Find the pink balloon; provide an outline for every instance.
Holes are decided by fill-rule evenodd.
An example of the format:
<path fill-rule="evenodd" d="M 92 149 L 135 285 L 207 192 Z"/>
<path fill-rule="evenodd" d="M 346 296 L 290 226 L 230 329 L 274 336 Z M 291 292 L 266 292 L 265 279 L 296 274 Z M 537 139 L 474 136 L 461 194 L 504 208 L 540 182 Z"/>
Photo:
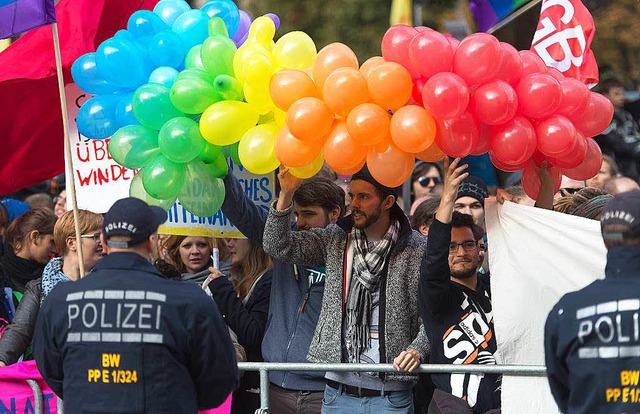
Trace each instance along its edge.
<path fill-rule="evenodd" d="M 558 114 L 565 116 L 569 118 L 578 117 L 586 110 L 590 99 L 590 92 L 588 88 L 585 84 L 574 78 L 567 77 L 559 81 L 562 89 L 562 96 L 560 105 L 557 111 Z"/>
<path fill-rule="evenodd" d="M 460 41 L 449 34 L 445 34 L 445 36 L 447 40 L 450 44 L 452 48 L 455 54 L 455 52 L 460 43 Z"/>
<path fill-rule="evenodd" d="M 559 82 L 550 75 L 546 74 L 534 73 L 523 77 L 516 88 L 519 104 L 519 111 L 527 117 L 540 119 L 548 117 L 558 109 L 562 98 L 562 90 Z"/>
<path fill-rule="evenodd" d="M 491 80 L 500 69 L 502 65 L 502 50 L 500 46 L 500 42 L 493 36 L 485 33 L 475 33 L 463 39 L 456 49 L 453 60 L 453 71 L 462 77 L 468 85 L 474 85 L 483 83 Z"/>
<path fill-rule="evenodd" d="M 468 112 L 465 112 L 457 117 L 452 119 L 438 122 L 438 131 L 436 137 L 436 144 L 444 153 L 452 157 L 464 157 L 470 154 L 472 150 L 476 147 L 479 141 L 479 125 L 476 119 Z"/>
<path fill-rule="evenodd" d="M 515 90 L 507 83 L 501 80 L 497 80 L 480 86 L 474 91 L 471 97 L 471 107 L 480 122 L 486 123 L 488 125 L 496 125 L 505 123 L 515 116 L 518 106 L 518 99 Z"/>
<path fill-rule="evenodd" d="M 522 77 L 533 73 L 547 73 L 548 68 L 542 59 L 538 55 L 533 52 L 529 50 L 520 50 L 519 54 L 522 60 L 523 68 Z"/>
<path fill-rule="evenodd" d="M 445 37 L 441 34 L 432 30 L 430 31 L 423 31 L 414 36 L 409 45 L 409 57 L 416 71 L 425 78 L 429 78 L 437 73 L 444 72 L 451 72 L 453 57 L 453 49 Z"/>
<path fill-rule="evenodd" d="M 602 153 L 600 148 L 593 138 L 586 138 L 587 146 L 586 154 L 582 163 L 578 167 L 571 169 L 563 169 L 562 171 L 564 175 L 575 180 L 586 180 L 595 176 L 600 170 L 602 163 Z"/>
<path fill-rule="evenodd" d="M 529 197 L 533 199 L 537 199 L 540 191 L 541 183 L 535 170 L 533 161 L 529 161 L 524 167 L 522 177 L 522 186 Z M 549 170 L 554 180 L 554 187 L 553 192 L 555 193 L 559 190 L 561 181 L 561 173 L 559 169 L 554 167 L 550 167 Z"/>
<path fill-rule="evenodd" d="M 413 80 L 412 97 L 417 104 L 422 106 L 423 104 L 422 94 L 423 94 L 424 87 L 426 83 L 426 79 L 424 78 L 418 78 Z"/>
<path fill-rule="evenodd" d="M 491 150 L 496 158 L 506 164 L 511 165 L 522 164 L 532 156 L 536 148 L 536 134 L 533 125 L 525 118 L 521 116 L 517 116 L 505 124 L 494 127 L 491 131 L 490 144 Z"/>
<path fill-rule="evenodd" d="M 381 49 L 382 55 L 386 61 L 390 61 L 398 63 L 404 66 L 409 71 L 413 78 L 417 77 L 418 75 L 413 66 L 409 57 L 409 45 L 414 36 L 419 32 L 416 29 L 410 26 L 402 25 L 394 25 L 389 28 L 383 37 L 381 45 Z"/>
<path fill-rule="evenodd" d="M 582 114 L 576 115 L 570 118 L 573 122 L 578 130 L 586 137 L 592 137 L 599 134 L 605 130 L 612 121 L 614 110 L 612 103 L 604 96 L 594 92 L 590 92 L 590 98 L 586 109 Z"/>
<path fill-rule="evenodd" d="M 508 83 L 515 86 L 521 78 L 523 73 L 523 64 L 522 59 L 516 48 L 509 44 L 504 42 L 499 42 L 503 53 L 503 61 L 500 69 L 497 78 L 503 80 Z"/>
<path fill-rule="evenodd" d="M 561 80 L 565 79 L 565 77 L 557 68 L 553 67 L 547 67 L 547 74 L 548 74 L 552 76 L 557 80 L 560 82 Z"/>
<path fill-rule="evenodd" d="M 462 114 L 467 108 L 470 97 L 469 90 L 463 79 L 459 76 L 450 72 L 444 72 L 433 75 L 426 83 L 423 90 L 422 99 L 425 108 L 436 118 L 442 120 L 446 120 L 454 118 Z"/>
<path fill-rule="evenodd" d="M 575 145 L 576 135 L 576 130 L 572 122 L 565 117 L 558 115 L 552 115 L 551 117 L 539 123 L 536 129 L 538 140 L 538 150 L 543 154 L 550 157 L 559 156 L 566 153 Z"/>
<path fill-rule="evenodd" d="M 472 151 L 470 155 L 482 155 L 486 153 L 490 150 L 490 137 L 491 127 L 485 124 L 480 122 L 479 125 L 479 138 L 478 142 L 475 147 Z"/>
<path fill-rule="evenodd" d="M 495 167 L 502 171 L 509 172 L 513 172 L 518 171 L 523 169 L 525 165 L 528 160 L 521 164 L 513 164 L 513 165 L 505 163 L 499 160 L 492 151 L 489 151 L 489 156 L 492 163 Z"/>
<path fill-rule="evenodd" d="M 547 157 L 550 163 L 559 168 L 566 169 L 572 169 L 577 167 L 582 164 L 585 158 L 588 146 L 587 141 L 580 132 L 576 131 L 576 136 L 575 143 L 570 150 L 556 157 Z"/>
<path fill-rule="evenodd" d="M 417 32 L 431 31 L 435 31 L 433 29 L 426 26 L 416 26 L 414 27 Z"/>

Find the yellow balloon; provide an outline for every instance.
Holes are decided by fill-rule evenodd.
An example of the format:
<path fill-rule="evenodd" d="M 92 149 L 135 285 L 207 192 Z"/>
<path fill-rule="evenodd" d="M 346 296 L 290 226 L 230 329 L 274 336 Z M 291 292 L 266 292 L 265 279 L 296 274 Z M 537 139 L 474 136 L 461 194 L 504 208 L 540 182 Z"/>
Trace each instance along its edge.
<path fill-rule="evenodd" d="M 247 61 L 251 59 L 255 55 L 264 56 L 267 60 L 271 61 L 271 53 L 266 49 L 258 44 L 254 43 L 245 42 L 236 52 L 234 56 L 233 65 L 234 74 L 236 78 L 242 86 L 246 81 L 245 66 Z"/>
<path fill-rule="evenodd" d="M 283 35 L 276 43 L 272 51 L 273 56 L 277 67 L 293 68 L 302 70 L 312 66 L 315 60 L 317 54 L 317 50 L 314 42 L 306 33 L 299 31 L 294 31 Z"/>
<path fill-rule="evenodd" d="M 268 84 L 266 85 L 263 84 L 256 87 L 248 83 L 246 83 L 244 87 L 244 95 L 247 102 L 254 106 L 255 110 L 261 115 L 264 115 L 274 110 L 276 107 L 271 98 L 269 91 Z"/>
<path fill-rule="evenodd" d="M 272 43 L 276 31 L 275 24 L 272 19 L 266 16 L 261 16 L 254 20 L 250 26 L 248 35 L 247 42 L 252 43 L 256 43 L 262 46 L 267 50 L 271 50 Z"/>
<path fill-rule="evenodd" d="M 251 173 L 260 175 L 268 173 L 276 169 L 280 164 L 275 154 L 275 142 L 279 127 L 273 123 L 269 123 L 256 126 L 247 131 L 241 139 L 238 148 L 238 155 L 243 166 Z"/>
<path fill-rule="evenodd" d="M 286 116 L 287 116 L 286 112 L 276 107 L 273 110 L 273 114 L 275 121 L 276 124 L 280 127 L 282 127 L 286 125 Z"/>
<path fill-rule="evenodd" d="M 213 104 L 204 111 L 200 119 L 200 132 L 205 139 L 212 144 L 221 146 L 228 145 L 238 142 L 244 134 L 258 122 L 259 115 L 254 106 L 244 102 L 225 100 Z"/>
<path fill-rule="evenodd" d="M 324 162 L 324 156 L 321 150 L 317 157 L 310 163 L 304 166 L 295 168 L 289 168 L 289 172 L 293 175 L 298 178 L 305 179 L 311 178 L 319 172 L 323 166 Z"/>
<path fill-rule="evenodd" d="M 263 55 L 258 54 L 254 54 L 245 59 L 243 67 L 246 83 L 249 83 L 253 85 L 269 84 L 273 71 L 273 66 L 271 60 Z"/>

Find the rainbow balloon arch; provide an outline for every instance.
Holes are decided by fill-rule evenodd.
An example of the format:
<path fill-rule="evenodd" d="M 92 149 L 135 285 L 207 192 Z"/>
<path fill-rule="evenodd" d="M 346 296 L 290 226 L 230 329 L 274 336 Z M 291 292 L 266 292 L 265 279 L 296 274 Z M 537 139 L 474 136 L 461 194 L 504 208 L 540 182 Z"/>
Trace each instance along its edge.
<path fill-rule="evenodd" d="M 353 174 L 367 164 L 373 176 L 386 186 L 398 186 L 410 177 L 416 159 L 434 162 L 447 156 L 458 157 L 488 153 L 494 166 L 508 172 L 523 170 L 523 187 L 535 199 L 541 185 L 534 168 L 546 161 L 558 188 L 562 174 L 582 181 L 597 174 L 603 157 L 593 137 L 606 129 L 614 114 L 611 103 L 576 79 L 566 77 L 528 50 L 520 51 L 486 33 L 475 33 L 460 41 L 426 27 L 392 26 L 383 37 L 380 56 L 373 57 L 360 65 L 356 55 L 346 44 L 331 43 L 318 52 L 312 39 L 302 31 L 286 33 L 273 43 L 280 19 L 271 13 L 253 20 L 230 0 L 212 0 L 195 10 L 182 0 L 160 0 L 152 11 L 142 10 L 131 14 L 126 30 L 120 30 L 91 53 L 81 56 L 72 66 L 73 79 L 83 91 L 95 95 L 81 107 L 77 117 L 78 132 L 91 139 L 111 138 L 108 146 L 113 159 L 125 168 L 140 169 L 131 183 L 130 195 L 167 209 L 178 200 L 189 212 L 201 216 L 215 215 L 224 200 L 224 176 L 228 173 L 227 156 L 254 174 L 266 174 L 284 165 L 297 177 L 308 178 L 316 174 L 325 163 L 338 174 Z"/>

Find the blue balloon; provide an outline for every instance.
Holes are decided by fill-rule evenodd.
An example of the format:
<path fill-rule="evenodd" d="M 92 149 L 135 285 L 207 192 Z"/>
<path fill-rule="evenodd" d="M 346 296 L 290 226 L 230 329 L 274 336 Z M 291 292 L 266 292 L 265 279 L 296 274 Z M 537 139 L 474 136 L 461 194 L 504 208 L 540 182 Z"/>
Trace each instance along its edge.
<path fill-rule="evenodd" d="M 96 55 L 96 61 L 99 73 L 107 81 L 111 83 L 122 87 L 135 88 L 146 82 L 152 69 L 151 63 L 147 60 L 144 51 L 133 42 L 127 40 L 122 36 L 108 39 L 99 46 Z"/>
<path fill-rule="evenodd" d="M 160 0 L 156 5 L 152 11 L 161 18 L 167 25 L 171 26 L 180 15 L 185 12 L 192 9 L 191 8 L 188 3 L 182 0 Z"/>
<path fill-rule="evenodd" d="M 184 62 L 187 50 L 179 36 L 175 32 L 168 30 L 156 34 L 151 40 L 149 47 L 149 54 L 152 61 L 156 66 L 169 66 L 175 68 L 180 67 Z"/>
<path fill-rule="evenodd" d="M 240 23 L 240 14 L 237 5 L 231 0 L 210 0 L 201 7 L 201 10 L 205 12 L 210 18 L 215 17 L 220 17 L 225 23 L 229 36 L 233 37 L 237 31 Z"/>
<path fill-rule="evenodd" d="M 172 26 L 172 30 L 180 37 L 187 51 L 194 46 L 203 43 L 208 36 L 208 24 L 209 16 L 203 11 L 196 9 L 192 9 L 180 15 L 176 20 Z"/>
<path fill-rule="evenodd" d="M 143 46 L 147 46 L 155 34 L 169 29 L 169 26 L 156 14 L 148 10 L 138 10 L 131 15 L 128 21 L 127 28 L 133 38 Z"/>
<path fill-rule="evenodd" d="M 174 84 L 175 79 L 179 72 L 175 69 L 171 67 L 165 66 L 156 68 L 149 77 L 149 83 L 158 83 L 163 85 L 169 88 Z"/>
<path fill-rule="evenodd" d="M 90 139 L 104 139 L 109 137 L 115 133 L 119 127 L 116 118 L 116 109 L 123 96 L 119 94 L 101 95 L 93 97 L 84 103 L 79 110 L 76 120 L 79 133 Z"/>
<path fill-rule="evenodd" d="M 100 75 L 97 66 L 95 53 L 91 52 L 81 56 L 72 64 L 71 71 L 74 82 L 84 91 L 91 94 L 102 94 L 111 93 L 119 90 L 121 88 L 108 82 Z"/>
<path fill-rule="evenodd" d="M 133 91 L 123 97 L 117 104 L 115 114 L 117 123 L 119 128 L 125 126 L 130 125 L 134 125 L 139 124 L 133 112 L 131 101 L 133 96 Z"/>

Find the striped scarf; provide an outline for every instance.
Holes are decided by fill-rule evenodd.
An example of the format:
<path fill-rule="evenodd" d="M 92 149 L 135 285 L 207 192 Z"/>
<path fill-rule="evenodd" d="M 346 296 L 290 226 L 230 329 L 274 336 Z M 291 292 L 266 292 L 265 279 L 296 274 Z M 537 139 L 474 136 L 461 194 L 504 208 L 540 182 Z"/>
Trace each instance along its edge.
<path fill-rule="evenodd" d="M 390 251 L 399 238 L 400 225 L 397 220 L 393 220 L 387 232 L 374 248 L 369 251 L 366 235 L 363 230 L 354 228 L 352 233 L 354 241 L 355 251 L 353 262 L 352 280 L 346 302 L 346 345 L 349 358 L 349 362 L 358 363 L 362 352 L 370 346 L 370 322 L 372 302 L 372 293 L 376 288 L 383 273 L 385 262 Z"/>

